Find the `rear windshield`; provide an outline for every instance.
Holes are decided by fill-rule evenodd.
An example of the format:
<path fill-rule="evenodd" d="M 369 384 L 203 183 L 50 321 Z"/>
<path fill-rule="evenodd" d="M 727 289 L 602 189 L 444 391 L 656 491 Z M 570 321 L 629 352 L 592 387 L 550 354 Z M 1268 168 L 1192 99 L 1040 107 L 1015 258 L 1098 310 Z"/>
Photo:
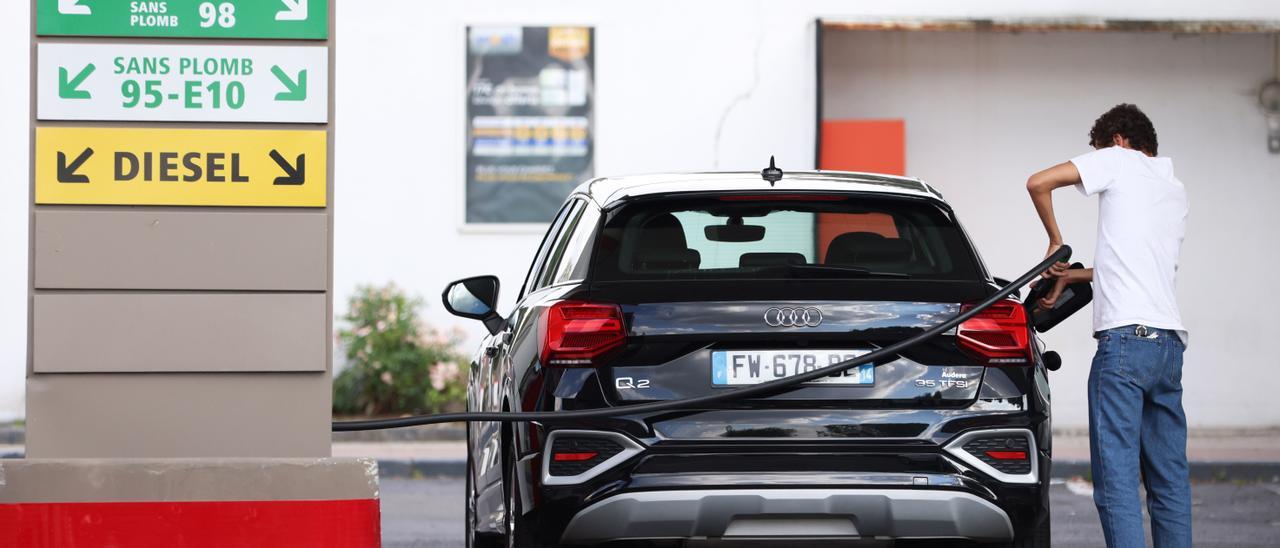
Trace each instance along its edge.
<path fill-rule="evenodd" d="M 834 279 L 900 278 L 947 280 L 978 280 L 976 259 L 960 229 L 944 210 L 923 201 L 851 194 L 779 195 L 729 195 L 650 200 L 629 204 L 611 214 L 597 241 L 591 278 L 598 281 L 689 279 Z"/>

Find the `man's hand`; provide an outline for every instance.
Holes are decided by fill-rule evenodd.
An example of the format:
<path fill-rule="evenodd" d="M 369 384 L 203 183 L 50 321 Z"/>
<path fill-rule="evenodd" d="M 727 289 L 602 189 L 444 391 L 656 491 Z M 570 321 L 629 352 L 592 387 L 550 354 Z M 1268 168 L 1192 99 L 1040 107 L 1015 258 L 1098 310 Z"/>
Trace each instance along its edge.
<path fill-rule="evenodd" d="M 1082 282 L 1091 281 L 1093 277 L 1093 268 L 1087 269 L 1066 269 L 1062 274 L 1051 281 L 1047 280 L 1038 283 L 1052 283 L 1055 285 L 1046 296 L 1037 301 L 1037 307 L 1043 310 L 1051 310 L 1057 303 L 1067 285 Z"/>
<path fill-rule="evenodd" d="M 1066 275 L 1070 265 L 1067 262 L 1057 261 L 1048 269 L 1040 274 L 1042 278 L 1060 278 Z M 1062 243 L 1051 243 L 1048 248 L 1044 257 L 1047 258 L 1052 255 L 1062 247 Z"/>
<path fill-rule="evenodd" d="M 1069 283 L 1066 276 L 1062 275 L 1053 280 L 1047 280 L 1040 283 L 1052 283 L 1055 284 L 1048 294 L 1037 301 L 1038 308 L 1045 310 L 1051 310 L 1055 305 L 1066 287 Z"/>

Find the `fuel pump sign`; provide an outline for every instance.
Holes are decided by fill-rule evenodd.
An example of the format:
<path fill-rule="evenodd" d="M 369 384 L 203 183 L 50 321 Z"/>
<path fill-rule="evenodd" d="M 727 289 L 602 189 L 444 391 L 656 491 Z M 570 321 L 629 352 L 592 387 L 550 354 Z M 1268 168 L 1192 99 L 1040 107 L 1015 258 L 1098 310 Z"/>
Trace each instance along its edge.
<path fill-rule="evenodd" d="M 72 44 L 50 43 L 38 46 L 37 81 L 37 118 L 43 120 L 189 121 L 238 122 L 321 123 L 328 122 L 328 47 L 318 46 L 214 46 L 131 44 Z"/>
<path fill-rule="evenodd" d="M 317 207 L 326 207 L 327 140 L 325 131 L 259 130 L 204 130 L 42 127 L 37 129 L 35 204 Z"/>
<path fill-rule="evenodd" d="M 328 0 L 37 0 L 37 34 L 43 36 L 99 36 L 289 39 L 325 39 L 328 35 Z"/>

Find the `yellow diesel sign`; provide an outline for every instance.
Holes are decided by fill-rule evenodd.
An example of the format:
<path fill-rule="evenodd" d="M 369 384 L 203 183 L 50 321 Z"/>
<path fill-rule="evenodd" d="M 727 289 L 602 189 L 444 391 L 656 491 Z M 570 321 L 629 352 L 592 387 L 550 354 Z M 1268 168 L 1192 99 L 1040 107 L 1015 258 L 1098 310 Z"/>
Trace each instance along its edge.
<path fill-rule="evenodd" d="M 325 131 L 82 128 L 44 127 L 36 129 L 36 204 L 326 207 L 327 141 Z"/>

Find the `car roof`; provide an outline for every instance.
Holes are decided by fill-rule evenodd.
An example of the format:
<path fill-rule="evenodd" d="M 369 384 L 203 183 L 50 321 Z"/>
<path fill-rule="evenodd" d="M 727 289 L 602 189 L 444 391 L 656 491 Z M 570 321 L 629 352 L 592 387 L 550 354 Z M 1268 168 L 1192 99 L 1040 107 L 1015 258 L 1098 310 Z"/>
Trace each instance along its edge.
<path fill-rule="evenodd" d="M 673 193 L 715 191 L 759 191 L 763 192 L 810 191 L 866 192 L 928 198 L 943 201 L 942 195 L 934 188 L 916 178 L 872 173 L 832 171 L 785 172 L 781 180 L 772 186 L 757 172 L 711 172 L 667 173 L 598 178 L 585 182 L 576 189 L 574 193 L 585 194 L 603 208 L 630 198 Z"/>

